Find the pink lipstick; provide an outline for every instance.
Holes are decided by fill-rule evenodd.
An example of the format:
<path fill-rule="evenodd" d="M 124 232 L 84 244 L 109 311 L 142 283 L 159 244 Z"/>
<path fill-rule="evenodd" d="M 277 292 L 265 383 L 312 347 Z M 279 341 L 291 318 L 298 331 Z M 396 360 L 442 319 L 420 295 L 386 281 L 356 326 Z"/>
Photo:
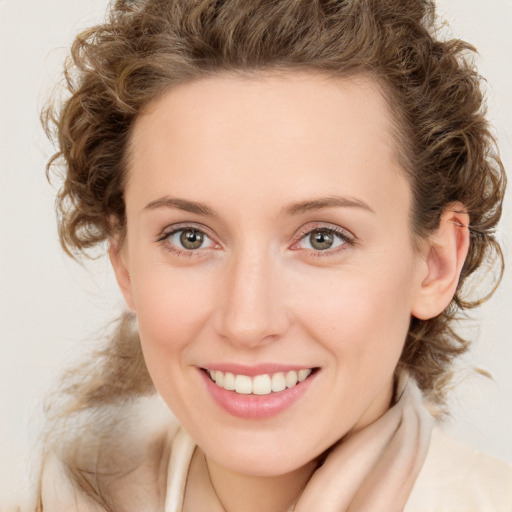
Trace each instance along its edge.
<path fill-rule="evenodd" d="M 225 411 L 233 416 L 246 419 L 266 419 L 277 415 L 286 410 L 307 393 L 318 372 L 318 368 L 293 367 L 278 365 L 266 365 L 247 367 L 237 365 L 214 365 L 208 369 L 200 369 L 201 375 L 209 393 L 217 404 Z"/>

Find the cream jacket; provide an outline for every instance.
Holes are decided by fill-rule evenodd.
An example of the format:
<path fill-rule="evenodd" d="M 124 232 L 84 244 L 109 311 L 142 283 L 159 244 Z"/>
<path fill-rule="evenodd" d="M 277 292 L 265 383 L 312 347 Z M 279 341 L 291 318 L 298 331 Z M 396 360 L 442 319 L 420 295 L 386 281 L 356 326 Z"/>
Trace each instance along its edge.
<path fill-rule="evenodd" d="M 512 512 L 512 468 L 503 462 L 465 446 L 444 434 L 439 428 L 434 428 L 429 451 L 425 462 L 411 494 L 404 512 Z"/>
<path fill-rule="evenodd" d="M 505 463 L 463 445 L 449 437 L 436 427 L 433 432 L 430 446 L 427 458 L 403 512 L 512 512 L 512 468 Z M 98 512 L 98 508 L 91 505 L 75 494 L 56 461 L 53 461 L 45 473 L 43 489 L 43 502 L 48 512 Z M 136 508 L 137 512 L 159 512 L 163 509 L 157 505 L 146 495 L 146 499 L 141 500 Z M 184 460 L 180 471 L 187 471 L 189 461 Z"/>

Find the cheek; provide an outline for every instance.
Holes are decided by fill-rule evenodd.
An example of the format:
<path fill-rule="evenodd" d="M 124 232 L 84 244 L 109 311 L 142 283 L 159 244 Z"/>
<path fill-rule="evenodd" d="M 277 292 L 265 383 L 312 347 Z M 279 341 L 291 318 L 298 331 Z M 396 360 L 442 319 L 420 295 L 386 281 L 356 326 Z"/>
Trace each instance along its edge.
<path fill-rule="evenodd" d="M 411 306 L 411 273 L 406 265 L 381 265 L 376 268 L 353 268 L 336 274 L 322 281 L 322 286 L 317 280 L 303 281 L 304 298 L 300 304 L 300 312 L 297 316 L 305 329 L 309 330 L 310 335 L 321 342 L 332 353 L 337 357 L 339 364 L 358 366 L 363 360 L 366 365 L 380 366 L 386 358 L 393 362 L 399 357 L 409 327 Z"/>
<path fill-rule="evenodd" d="M 161 265 L 141 272 L 133 276 L 133 287 L 142 346 L 149 370 L 156 381 L 155 372 L 167 374 L 170 367 L 180 363 L 186 357 L 187 351 L 198 337 L 215 304 L 215 293 L 206 276 L 200 273 L 177 270 Z"/>

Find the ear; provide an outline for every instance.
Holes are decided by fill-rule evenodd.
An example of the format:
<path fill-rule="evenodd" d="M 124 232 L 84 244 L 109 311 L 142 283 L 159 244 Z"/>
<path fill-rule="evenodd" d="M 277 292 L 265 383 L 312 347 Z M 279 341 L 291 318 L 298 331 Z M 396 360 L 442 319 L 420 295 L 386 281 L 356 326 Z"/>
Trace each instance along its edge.
<path fill-rule="evenodd" d="M 468 225 L 469 217 L 461 203 L 453 203 L 444 210 L 441 216 L 439 226 L 435 232 L 425 242 L 424 254 L 425 264 L 421 283 L 415 295 L 411 314 L 418 319 L 425 320 L 435 317 L 443 311 L 450 303 L 455 293 L 459 281 L 459 277 L 469 249 L 470 238 Z"/>
<path fill-rule="evenodd" d="M 133 300 L 132 289 L 127 258 L 125 246 L 121 244 L 118 238 L 112 237 L 109 242 L 109 249 L 108 254 L 119 286 L 127 306 L 132 312 L 136 312 Z"/>

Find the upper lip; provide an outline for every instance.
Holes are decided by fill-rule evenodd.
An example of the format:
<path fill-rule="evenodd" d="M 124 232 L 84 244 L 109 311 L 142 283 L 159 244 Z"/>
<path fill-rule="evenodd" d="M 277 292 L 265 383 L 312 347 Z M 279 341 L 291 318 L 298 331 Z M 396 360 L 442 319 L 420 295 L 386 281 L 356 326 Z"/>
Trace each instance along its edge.
<path fill-rule="evenodd" d="M 313 369 L 317 367 L 307 364 L 303 365 L 297 364 L 285 364 L 273 363 L 253 365 L 247 365 L 232 363 L 212 363 L 200 367 L 206 370 L 218 370 L 224 373 L 232 373 L 236 375 L 245 375 L 251 377 L 258 375 L 271 374 L 281 372 L 285 373 L 289 371 L 298 371 L 302 369 Z"/>

